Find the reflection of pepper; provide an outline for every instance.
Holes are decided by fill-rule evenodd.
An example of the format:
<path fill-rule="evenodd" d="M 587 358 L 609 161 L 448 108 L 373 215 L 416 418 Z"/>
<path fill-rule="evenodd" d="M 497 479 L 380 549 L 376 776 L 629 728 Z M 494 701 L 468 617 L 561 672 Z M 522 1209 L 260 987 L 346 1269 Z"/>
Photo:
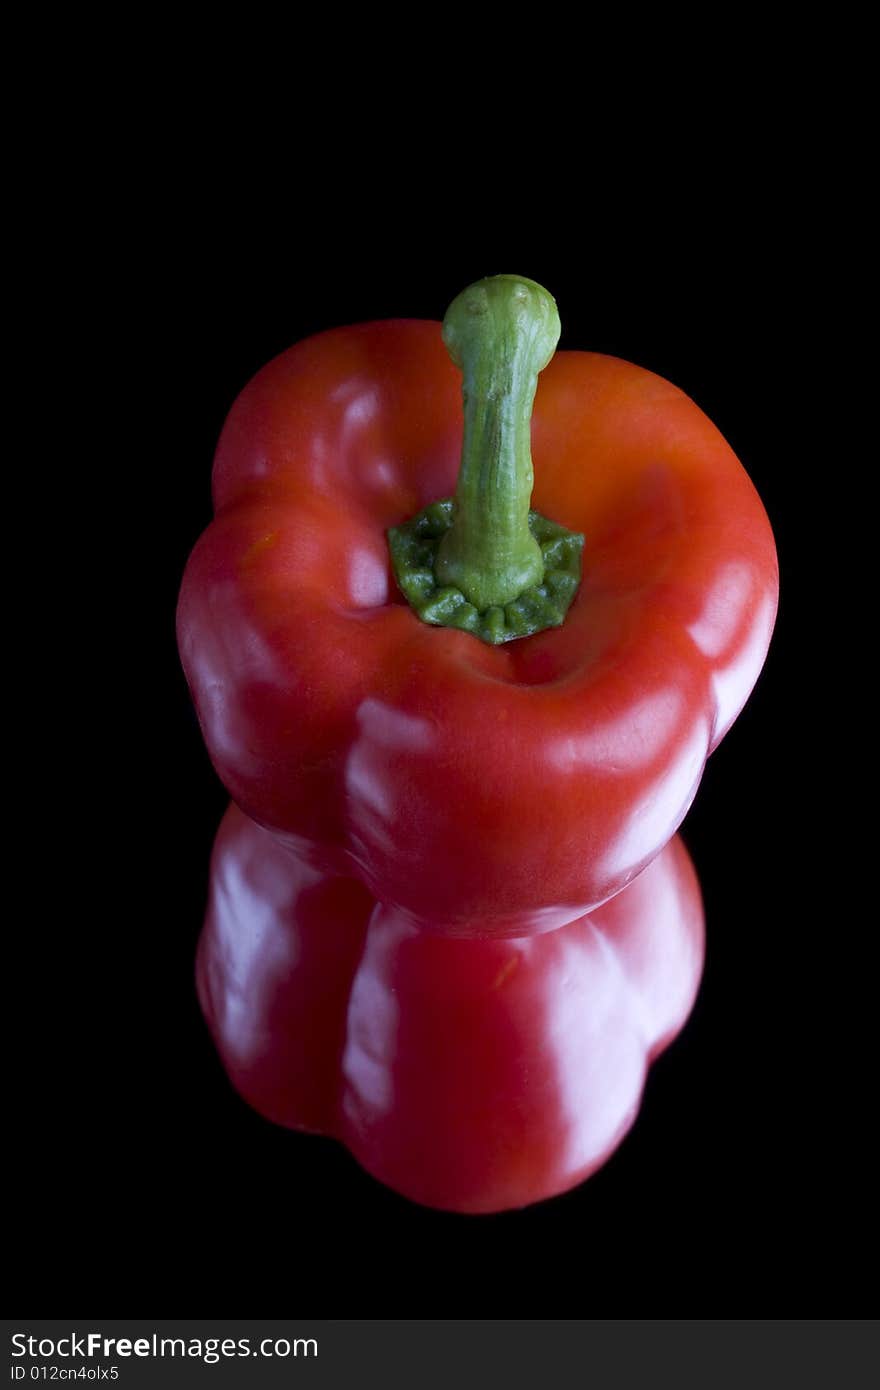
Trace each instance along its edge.
<path fill-rule="evenodd" d="M 775 613 L 777 578 L 773 539 L 760 501 L 729 447 L 693 403 L 669 383 L 622 361 L 589 353 L 560 352 L 543 372 L 530 425 L 536 477 L 534 505 L 546 520 L 528 522 L 531 468 L 528 407 L 559 327 L 548 295 L 530 282 L 498 276 L 463 293 L 446 316 L 445 336 L 466 377 L 464 467 L 455 487 L 462 435 L 458 377 L 434 323 L 392 320 L 333 331 L 308 339 L 267 365 L 241 394 L 224 428 L 214 468 L 215 520 L 196 547 L 185 576 L 178 615 L 182 656 L 211 757 L 236 803 L 321 866 L 356 875 L 376 897 L 424 927 L 457 935 L 521 935 L 559 927 L 621 889 L 666 843 L 690 806 L 706 760 L 741 708 L 763 662 Z M 389 528 L 401 583 L 425 622 L 407 605 L 392 575 L 385 536 Z M 564 619 L 576 582 L 583 535 L 583 579 Z"/>
<path fill-rule="evenodd" d="M 359 881 L 325 875 L 231 807 L 221 827 L 214 852 L 208 914 L 199 949 L 198 980 L 201 1002 L 226 1069 L 242 1096 L 265 1116 L 282 1125 L 332 1134 L 344 1142 L 367 1169 L 401 1193 L 428 1205 L 466 1212 L 484 1212 L 525 1205 L 576 1185 L 606 1159 L 634 1120 L 647 1062 L 669 1042 L 685 1020 L 695 994 L 702 962 L 703 930 L 699 888 L 681 840 L 674 839 L 636 881 L 604 907 L 549 934 L 501 941 L 448 940 L 416 930 L 394 910 L 373 902 Z"/>

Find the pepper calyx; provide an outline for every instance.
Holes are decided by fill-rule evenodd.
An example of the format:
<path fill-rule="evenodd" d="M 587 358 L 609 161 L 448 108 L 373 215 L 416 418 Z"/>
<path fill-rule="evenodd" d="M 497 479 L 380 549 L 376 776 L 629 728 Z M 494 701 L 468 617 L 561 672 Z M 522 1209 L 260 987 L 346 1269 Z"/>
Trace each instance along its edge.
<path fill-rule="evenodd" d="M 438 582 L 435 572 L 436 554 L 444 537 L 453 525 L 455 500 L 448 497 L 427 506 L 404 523 L 387 531 L 393 567 L 399 588 L 419 618 L 426 623 L 468 631 L 490 645 L 497 645 L 561 625 L 580 584 L 584 537 L 565 528 L 531 509 L 528 514 L 529 531 L 540 549 L 544 565 L 544 578 L 539 584 L 528 587 L 505 605 L 493 605 L 481 611 L 457 587 Z"/>

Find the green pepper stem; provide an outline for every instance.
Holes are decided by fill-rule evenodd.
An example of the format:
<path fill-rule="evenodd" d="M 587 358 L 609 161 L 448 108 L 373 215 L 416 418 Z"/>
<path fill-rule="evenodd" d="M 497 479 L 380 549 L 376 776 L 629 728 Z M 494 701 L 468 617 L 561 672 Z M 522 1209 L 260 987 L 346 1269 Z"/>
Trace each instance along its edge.
<path fill-rule="evenodd" d="M 387 532 L 392 565 L 401 592 L 423 623 L 466 631 L 494 646 L 561 625 L 580 585 L 584 536 L 529 509 L 533 478 L 530 442 L 531 414 L 539 373 L 552 358 L 561 329 L 554 300 L 539 284 L 521 277 L 497 276 L 473 284 L 453 301 L 443 322 L 443 338 L 453 360 L 463 371 L 464 430 L 461 463 L 455 497 L 438 499 Z"/>
<path fill-rule="evenodd" d="M 435 571 L 438 584 L 455 587 L 480 611 L 515 600 L 523 591 L 542 583 L 545 571 L 541 548 L 529 527 L 529 506 L 533 483 L 530 425 L 538 374 L 552 358 L 561 331 L 554 298 L 535 282 L 519 277 L 502 275 L 481 280 L 460 293 L 449 307 L 443 323 L 443 338 L 451 357 L 463 372 L 464 431 L 461 462 L 451 524 L 436 552 Z"/>

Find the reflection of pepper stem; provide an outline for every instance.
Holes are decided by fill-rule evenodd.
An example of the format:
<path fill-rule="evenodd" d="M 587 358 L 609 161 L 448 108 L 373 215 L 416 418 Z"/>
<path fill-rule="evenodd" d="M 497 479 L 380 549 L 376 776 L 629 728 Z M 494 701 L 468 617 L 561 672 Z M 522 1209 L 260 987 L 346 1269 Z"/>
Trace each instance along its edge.
<path fill-rule="evenodd" d="M 561 328 L 554 299 L 540 285 L 519 277 L 502 275 L 481 280 L 459 294 L 448 309 L 443 326 L 443 337 L 450 355 L 463 372 L 464 436 L 452 523 L 438 547 L 434 571 L 438 584 L 455 586 L 479 611 L 506 604 L 545 579 L 542 551 L 528 524 L 533 475 L 530 442 L 530 424 L 538 374 L 552 358 Z"/>

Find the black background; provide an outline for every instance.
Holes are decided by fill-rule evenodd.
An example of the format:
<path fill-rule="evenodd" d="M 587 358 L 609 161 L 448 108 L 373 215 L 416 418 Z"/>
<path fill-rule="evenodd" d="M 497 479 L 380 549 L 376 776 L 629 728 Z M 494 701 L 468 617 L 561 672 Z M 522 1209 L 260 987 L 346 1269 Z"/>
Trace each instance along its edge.
<path fill-rule="evenodd" d="M 224 237 L 222 197 L 205 217 L 179 216 L 173 200 L 126 223 L 126 251 L 107 260 L 100 322 L 85 350 L 90 392 L 84 448 L 104 460 L 95 482 L 111 505 L 96 528 L 80 499 L 91 616 L 72 635 L 66 678 L 86 711 L 63 787 L 64 835 L 35 820 L 43 860 L 34 889 L 41 913 L 53 892 L 60 899 L 48 945 L 35 933 L 12 1107 L 13 1239 L 22 1297 L 43 1312 L 71 1297 L 107 1311 L 228 1309 L 323 1316 L 568 1317 L 857 1313 L 855 1139 L 842 1079 L 850 1064 L 840 948 L 829 933 L 835 875 L 816 892 L 813 868 L 824 852 L 822 833 L 806 834 L 813 777 L 804 767 L 802 718 L 814 718 L 819 697 L 807 677 L 813 535 L 806 530 L 803 478 L 815 458 L 808 339 L 822 290 L 805 295 L 789 257 L 790 221 L 753 205 L 702 208 L 671 228 L 655 203 L 624 228 L 555 210 L 568 234 L 448 234 L 437 208 L 402 215 L 363 203 L 317 222 L 303 204 L 273 236 Z M 218 431 L 237 392 L 266 359 L 312 331 L 378 316 L 440 317 L 455 292 L 480 275 L 512 270 L 542 281 L 558 299 L 564 348 L 588 348 L 628 358 L 676 382 L 714 420 L 748 469 L 770 514 L 781 557 L 781 611 L 767 664 L 749 705 L 709 765 L 683 833 L 702 878 L 709 954 L 701 993 L 685 1033 L 652 1069 L 637 1125 L 603 1170 L 571 1194 L 520 1213 L 470 1219 L 420 1210 L 372 1181 L 334 1142 L 278 1131 L 249 1111 L 229 1088 L 200 1019 L 192 982 L 192 958 L 204 903 L 210 845 L 226 799 L 204 752 L 175 651 L 174 602 L 187 553 L 210 517 L 209 469 Z"/>

